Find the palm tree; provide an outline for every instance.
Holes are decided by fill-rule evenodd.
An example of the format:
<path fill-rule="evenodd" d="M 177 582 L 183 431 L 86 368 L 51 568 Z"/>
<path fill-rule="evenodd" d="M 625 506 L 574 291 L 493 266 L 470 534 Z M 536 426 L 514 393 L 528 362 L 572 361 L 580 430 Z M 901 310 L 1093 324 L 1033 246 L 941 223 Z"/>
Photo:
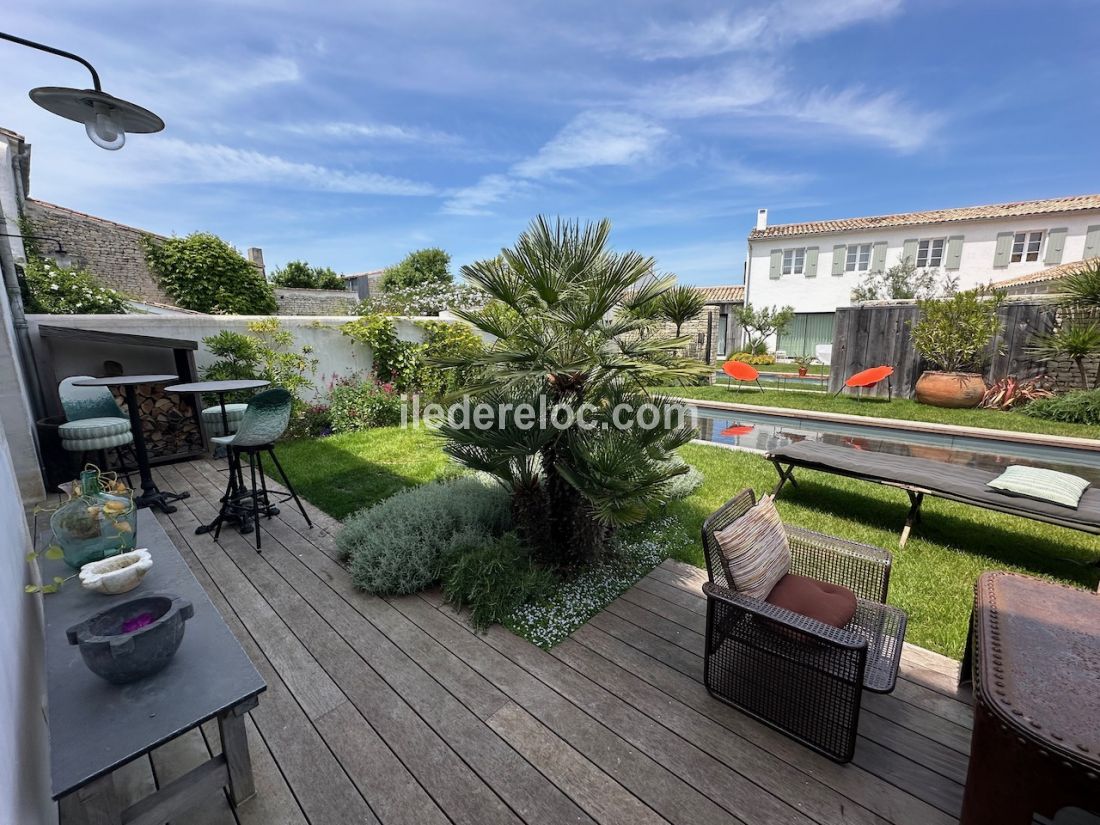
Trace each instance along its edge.
<path fill-rule="evenodd" d="M 710 372 L 706 366 L 674 354 L 686 341 L 652 334 L 653 321 L 616 310 L 655 301 L 672 286 L 671 279 L 652 279 L 653 260 L 632 251 L 617 254 L 608 248 L 609 221 L 586 224 L 538 217 L 500 257 L 463 267 L 463 276 L 494 299 L 485 310 L 456 311 L 457 315 L 498 340 L 485 352 L 438 360 L 439 364 L 483 370 L 483 380 L 469 390 L 474 402 L 489 413 L 479 426 L 451 421 L 440 428 L 447 453 L 465 466 L 493 474 L 511 491 L 513 512 L 521 536 L 542 561 L 561 567 L 575 567 L 603 550 L 616 527 L 640 521 L 662 500 L 671 480 L 685 468 L 673 459 L 675 450 L 692 438 L 693 429 L 663 418 L 670 402 L 648 392 L 647 386 L 689 382 Z M 523 420 L 522 405 L 575 414 L 585 409 L 588 419 L 560 428 Z M 662 424 L 652 429 L 622 425 L 615 408 L 636 409 L 647 402 L 655 405 Z"/>
<path fill-rule="evenodd" d="M 1055 330 L 1037 336 L 1029 348 L 1030 352 L 1041 360 L 1064 358 L 1073 361 L 1078 370 L 1083 389 L 1088 390 L 1089 386 L 1085 362 L 1088 357 L 1100 354 L 1100 325 L 1097 321 L 1097 310 L 1100 306 L 1100 258 L 1094 258 L 1074 270 L 1060 281 L 1058 292 L 1050 297 L 1058 305 L 1060 315 Z M 1093 389 L 1100 388 L 1100 364 L 1093 381 Z"/>
<path fill-rule="evenodd" d="M 1100 325 L 1072 317 L 1063 320 L 1055 330 L 1038 336 L 1029 348 L 1030 352 L 1040 360 L 1069 359 L 1077 366 L 1083 390 L 1090 389 L 1085 364 L 1086 358 L 1100 352 Z M 1100 388 L 1100 366 L 1094 379 L 1093 388 Z"/>
<path fill-rule="evenodd" d="M 682 326 L 698 317 L 703 311 L 705 304 L 705 299 L 695 288 L 681 284 L 667 291 L 657 300 L 661 317 L 675 325 L 675 336 L 680 338 Z"/>

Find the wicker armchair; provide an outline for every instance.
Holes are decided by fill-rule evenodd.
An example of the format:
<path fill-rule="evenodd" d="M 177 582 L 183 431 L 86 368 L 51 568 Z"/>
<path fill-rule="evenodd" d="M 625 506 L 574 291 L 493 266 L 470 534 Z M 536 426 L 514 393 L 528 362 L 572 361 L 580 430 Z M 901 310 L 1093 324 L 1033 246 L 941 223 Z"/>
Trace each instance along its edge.
<path fill-rule="evenodd" d="M 769 725 L 838 762 L 849 762 L 854 754 L 862 690 L 888 694 L 895 686 L 906 626 L 906 614 L 885 604 L 892 558 L 890 552 L 797 528 L 787 528 L 791 552 L 791 572 L 848 587 L 857 597 L 857 611 L 847 626 L 840 629 L 732 590 L 714 534 L 739 518 L 755 504 L 754 492 L 745 489 L 705 521 L 702 536 L 710 581 L 702 586 L 707 599 L 707 619 L 704 682 L 710 694 Z"/>

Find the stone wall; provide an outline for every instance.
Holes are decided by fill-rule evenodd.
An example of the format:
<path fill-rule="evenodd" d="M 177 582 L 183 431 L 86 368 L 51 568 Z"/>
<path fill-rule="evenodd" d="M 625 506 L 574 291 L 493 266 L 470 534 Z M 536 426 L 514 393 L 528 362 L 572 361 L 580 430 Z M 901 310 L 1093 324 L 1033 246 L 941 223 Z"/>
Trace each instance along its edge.
<path fill-rule="evenodd" d="M 73 264 L 88 269 L 104 285 L 137 300 L 167 304 L 174 303 L 157 283 L 146 263 L 140 239 L 149 232 L 44 202 L 27 198 L 24 212 L 34 227 L 34 234 L 59 239 Z M 41 252 L 48 255 L 56 246 L 47 241 L 38 241 Z"/>
<path fill-rule="evenodd" d="M 708 305 L 697 318 L 682 325 L 680 336 L 692 336 L 682 355 L 712 364 L 716 363 L 716 356 L 718 325 L 718 306 Z M 664 322 L 659 325 L 657 335 L 670 338 L 676 337 L 676 326 L 669 322 Z"/>
<path fill-rule="evenodd" d="M 281 316 L 336 316 L 349 315 L 358 302 L 357 294 L 347 291 L 275 287 L 275 294 L 278 305 L 277 314 Z"/>

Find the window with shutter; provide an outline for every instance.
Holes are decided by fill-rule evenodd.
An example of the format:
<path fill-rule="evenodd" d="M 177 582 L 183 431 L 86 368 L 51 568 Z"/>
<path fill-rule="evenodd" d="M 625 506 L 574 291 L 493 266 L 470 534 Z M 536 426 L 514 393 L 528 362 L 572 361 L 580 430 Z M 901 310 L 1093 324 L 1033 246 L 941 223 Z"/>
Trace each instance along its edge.
<path fill-rule="evenodd" d="M 845 267 L 845 272 L 867 272 L 870 267 L 872 246 L 871 242 L 866 244 L 850 245 L 847 247 Z"/>
<path fill-rule="evenodd" d="M 1100 224 L 1087 227 L 1085 241 L 1082 257 L 1084 259 L 1100 256 Z"/>
<path fill-rule="evenodd" d="M 1024 231 L 1014 233 L 1010 259 L 1010 263 L 1029 262 L 1038 261 L 1044 233 L 1041 229 L 1034 231 Z"/>
<path fill-rule="evenodd" d="M 946 240 L 942 238 L 934 238 L 932 239 L 922 239 L 918 241 L 915 264 L 917 268 L 937 268 L 942 265 Z"/>

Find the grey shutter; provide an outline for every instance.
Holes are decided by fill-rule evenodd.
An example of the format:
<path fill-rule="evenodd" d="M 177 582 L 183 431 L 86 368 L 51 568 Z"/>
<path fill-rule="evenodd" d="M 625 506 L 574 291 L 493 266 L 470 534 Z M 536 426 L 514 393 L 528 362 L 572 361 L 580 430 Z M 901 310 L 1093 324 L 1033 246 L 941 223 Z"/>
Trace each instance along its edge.
<path fill-rule="evenodd" d="M 779 279 L 781 272 L 783 253 L 783 251 L 779 249 L 771 250 L 770 257 L 769 279 Z"/>
<path fill-rule="evenodd" d="M 1088 227 L 1086 231 L 1084 248 L 1082 258 L 1085 259 L 1100 256 L 1100 225 L 1094 225 Z"/>
<path fill-rule="evenodd" d="M 1011 252 L 1014 236 L 1014 232 L 1003 232 L 997 234 L 994 260 L 993 265 L 994 268 L 1007 268 L 1009 264 Z"/>
<path fill-rule="evenodd" d="M 908 239 L 903 242 L 902 253 L 902 260 L 909 259 L 909 261 L 915 265 L 916 261 L 918 246 L 918 239 Z"/>
<path fill-rule="evenodd" d="M 887 248 L 887 242 L 886 241 L 873 243 L 870 271 L 875 272 L 880 272 L 884 271 Z"/>
<path fill-rule="evenodd" d="M 839 244 L 833 246 L 832 259 L 832 265 L 831 274 L 834 276 L 843 276 L 846 262 L 846 245 Z"/>
<path fill-rule="evenodd" d="M 806 257 L 804 271 L 805 277 L 810 278 L 816 277 L 818 267 L 819 247 L 808 247 L 805 253 Z"/>
<path fill-rule="evenodd" d="M 1065 239 L 1068 233 L 1068 228 L 1055 228 L 1048 231 L 1046 253 L 1044 259 L 1044 263 L 1050 265 L 1056 265 L 1061 263 L 1064 252 Z"/>
<path fill-rule="evenodd" d="M 945 270 L 959 270 L 961 267 L 961 255 L 964 237 L 960 235 L 950 236 L 947 240 L 946 257 L 944 266 Z"/>

